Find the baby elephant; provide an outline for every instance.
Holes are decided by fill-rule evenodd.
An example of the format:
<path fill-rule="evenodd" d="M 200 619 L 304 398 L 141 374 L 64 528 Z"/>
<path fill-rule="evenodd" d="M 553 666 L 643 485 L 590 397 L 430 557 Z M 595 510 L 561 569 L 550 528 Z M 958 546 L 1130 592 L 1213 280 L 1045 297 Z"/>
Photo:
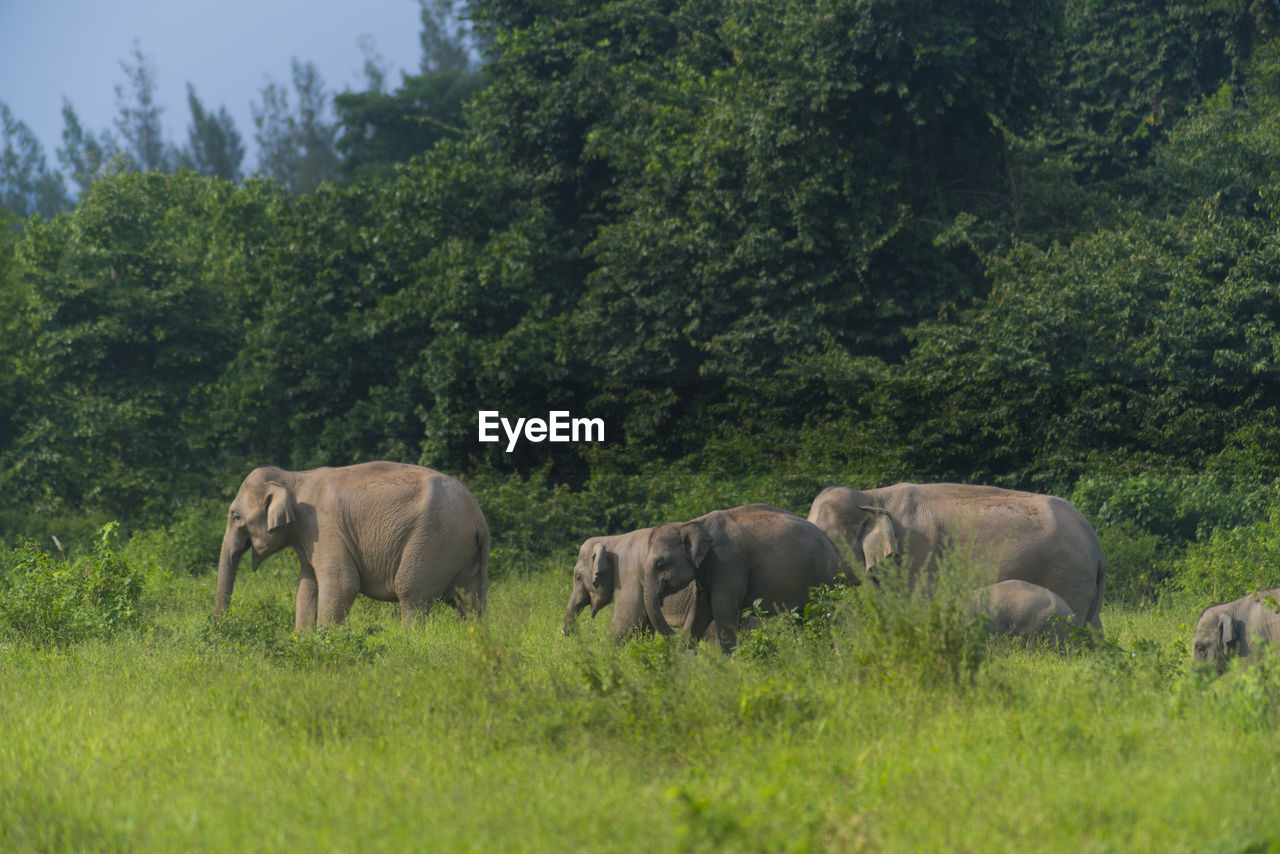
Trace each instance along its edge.
<path fill-rule="evenodd" d="M 676 617 L 691 638 L 714 637 L 726 652 L 735 646 L 741 613 L 759 600 L 764 610 L 775 613 L 805 606 L 812 587 L 834 583 L 842 572 L 833 544 L 821 530 L 795 514 L 759 503 L 713 512 L 686 522 L 666 524 L 615 536 L 592 538 L 583 544 L 574 573 L 574 589 L 565 614 L 565 632 L 569 631 L 577 614 L 590 603 L 593 614 L 606 604 L 613 603 L 612 630 L 619 638 L 634 628 L 650 628 L 663 636 L 674 633 L 669 620 Z"/>
<path fill-rule="evenodd" d="M 1196 627 L 1193 644 L 1193 658 L 1197 661 L 1212 662 L 1218 673 L 1224 672 L 1230 657 L 1248 658 L 1256 652 L 1255 645 L 1276 643 L 1280 638 L 1280 587 L 1254 593 L 1232 601 L 1207 607 L 1202 613 Z"/>
<path fill-rule="evenodd" d="M 1031 639 L 1049 638 L 1061 646 L 1068 640 L 1070 633 L 1068 625 L 1077 627 L 1080 623 L 1073 611 L 1063 598 L 1047 588 L 1021 580 L 1006 580 L 975 590 L 970 601 L 971 614 L 986 614 L 988 631 L 992 635 L 1007 635 Z"/>

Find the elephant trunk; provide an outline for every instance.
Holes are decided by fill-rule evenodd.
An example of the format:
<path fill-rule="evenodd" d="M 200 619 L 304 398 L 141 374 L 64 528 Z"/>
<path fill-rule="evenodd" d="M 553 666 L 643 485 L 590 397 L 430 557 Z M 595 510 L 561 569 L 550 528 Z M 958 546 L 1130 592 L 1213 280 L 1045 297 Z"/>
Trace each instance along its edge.
<path fill-rule="evenodd" d="M 242 538 L 235 536 L 236 532 L 229 526 L 224 538 L 221 550 L 218 573 L 215 614 L 219 615 L 225 612 L 229 605 L 235 582 L 236 573 L 241 557 L 249 547 L 250 543 L 247 537 Z"/>
<path fill-rule="evenodd" d="M 662 585 L 655 580 L 651 582 L 647 577 L 644 586 L 644 604 L 649 620 L 657 634 L 669 636 L 674 633 L 666 619 L 662 609 L 663 596 Z"/>
<path fill-rule="evenodd" d="M 562 634 L 568 635 L 572 632 L 577 615 L 590 603 L 590 596 L 582 585 L 575 581 L 574 588 L 565 613 Z"/>

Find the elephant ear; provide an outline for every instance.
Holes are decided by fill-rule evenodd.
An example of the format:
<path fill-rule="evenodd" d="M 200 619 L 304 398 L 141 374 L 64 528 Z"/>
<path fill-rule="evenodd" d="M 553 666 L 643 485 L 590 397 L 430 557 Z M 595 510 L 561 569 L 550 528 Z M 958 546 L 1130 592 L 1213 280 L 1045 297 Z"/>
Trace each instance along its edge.
<path fill-rule="evenodd" d="M 862 552 L 866 568 L 869 569 L 881 561 L 898 553 L 898 543 L 892 517 L 882 507 L 864 506 L 860 508 L 868 514 L 864 519 L 859 528 L 857 539 Z"/>
<path fill-rule="evenodd" d="M 593 550 L 591 583 L 594 588 L 600 588 L 610 576 L 610 564 L 607 551 L 603 543 L 598 543 Z"/>
<path fill-rule="evenodd" d="M 1221 648 L 1224 652 L 1228 646 L 1236 640 L 1236 635 L 1234 625 L 1234 621 L 1230 614 L 1223 613 L 1219 619 L 1219 643 Z"/>
<path fill-rule="evenodd" d="M 269 481 L 266 486 L 266 494 L 268 531 L 273 532 L 289 524 L 293 523 L 296 519 L 296 509 L 294 496 L 287 486 L 275 481 Z"/>
<path fill-rule="evenodd" d="M 700 522 L 692 521 L 680 525 L 679 532 L 686 552 L 695 568 L 700 568 L 710 552 L 712 544 L 711 536 L 705 527 Z"/>

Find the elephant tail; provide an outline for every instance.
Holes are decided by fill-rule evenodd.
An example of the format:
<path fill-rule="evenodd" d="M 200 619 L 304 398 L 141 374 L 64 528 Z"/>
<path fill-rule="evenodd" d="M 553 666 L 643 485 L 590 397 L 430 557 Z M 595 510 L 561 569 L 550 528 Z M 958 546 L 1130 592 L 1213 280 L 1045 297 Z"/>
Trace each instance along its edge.
<path fill-rule="evenodd" d="M 1084 624 L 1101 632 L 1102 628 L 1100 617 L 1101 606 L 1103 601 L 1106 583 L 1107 569 L 1106 558 L 1099 547 L 1098 553 L 1095 597 L 1090 607 Z"/>
<path fill-rule="evenodd" d="M 487 603 L 488 585 L 488 567 L 490 547 L 490 532 L 486 521 L 482 518 L 480 523 L 477 527 L 476 538 L 475 575 L 476 580 L 477 600 L 475 607 L 478 614 L 483 614 Z"/>

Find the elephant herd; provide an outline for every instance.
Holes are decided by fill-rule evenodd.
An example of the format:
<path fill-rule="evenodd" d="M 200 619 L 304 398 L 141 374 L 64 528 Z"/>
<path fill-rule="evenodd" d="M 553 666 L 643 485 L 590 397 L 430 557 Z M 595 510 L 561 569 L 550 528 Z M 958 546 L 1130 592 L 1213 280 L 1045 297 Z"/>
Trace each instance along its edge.
<path fill-rule="evenodd" d="M 1074 506 L 1061 498 L 990 487 L 953 484 L 899 484 L 865 491 L 839 486 L 826 488 L 814 499 L 807 518 L 767 505 L 753 504 L 711 512 L 694 519 L 587 539 L 579 549 L 562 630 L 570 632 L 579 613 L 589 605 L 592 616 L 612 603 L 611 629 L 618 638 L 637 628 L 671 635 L 676 624 L 692 639 L 713 640 L 726 651 L 735 647 L 744 612 L 759 603 L 767 613 L 803 608 L 815 587 L 877 579 L 876 565 L 893 560 L 912 585 L 962 563 L 983 568 L 995 582 L 972 591 L 968 605 L 995 634 L 1063 638 L 1071 624 L 1101 631 L 1100 612 L 1106 581 L 1106 561 L 1093 528 Z M 229 509 L 218 569 L 216 611 L 228 608 L 240 559 L 249 550 L 254 568 L 276 551 L 293 548 L 302 569 L 296 600 L 296 626 L 300 630 L 343 622 L 358 592 L 378 600 L 399 602 L 405 624 L 426 613 L 433 602 L 444 601 L 464 612 L 481 613 L 486 605 L 490 534 L 483 511 L 473 494 L 456 479 L 428 468 L 389 462 L 295 472 L 264 466 L 247 475 Z M 1230 655 L 1247 656 L 1255 645 L 1280 640 L 1279 589 L 1206 609 L 1196 629 L 1193 654 L 1222 668 Z"/>

